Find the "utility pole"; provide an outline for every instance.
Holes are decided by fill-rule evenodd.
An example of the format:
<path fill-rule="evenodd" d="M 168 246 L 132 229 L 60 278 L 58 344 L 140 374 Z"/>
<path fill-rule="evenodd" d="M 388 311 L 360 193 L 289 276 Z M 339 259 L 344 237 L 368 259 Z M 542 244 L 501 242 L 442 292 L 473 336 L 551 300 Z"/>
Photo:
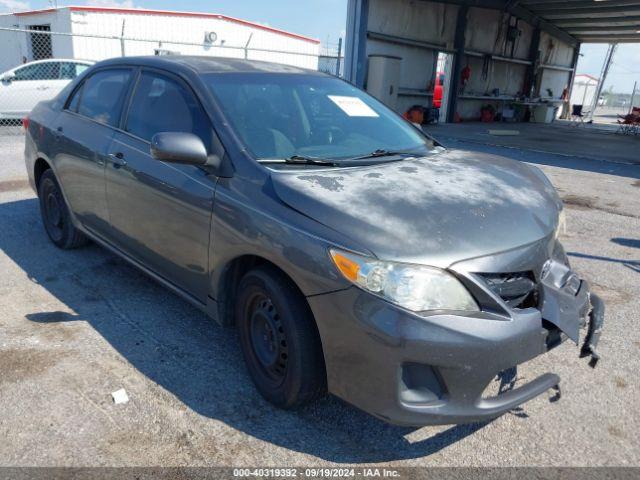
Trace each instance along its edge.
<path fill-rule="evenodd" d="M 244 47 L 244 58 L 247 59 L 248 59 L 249 47 L 249 45 L 252 39 L 253 33 L 254 32 L 251 32 L 248 38 Z"/>
<path fill-rule="evenodd" d="M 601 73 L 595 96 L 589 113 L 592 119 L 598 104 L 599 98 L 601 94 L 603 87 L 605 81 L 616 50 L 618 45 L 617 43 L 613 43 L 609 45 Z"/>
<path fill-rule="evenodd" d="M 120 38 L 121 50 L 121 56 L 124 57 L 125 55 L 125 42 L 124 38 L 125 28 L 125 19 L 122 20 L 121 34 Z"/>
<path fill-rule="evenodd" d="M 637 81 L 634 81 L 634 85 L 633 90 L 631 96 L 630 104 L 628 114 L 630 114 L 632 113 L 635 97 L 636 89 L 637 85 Z"/>

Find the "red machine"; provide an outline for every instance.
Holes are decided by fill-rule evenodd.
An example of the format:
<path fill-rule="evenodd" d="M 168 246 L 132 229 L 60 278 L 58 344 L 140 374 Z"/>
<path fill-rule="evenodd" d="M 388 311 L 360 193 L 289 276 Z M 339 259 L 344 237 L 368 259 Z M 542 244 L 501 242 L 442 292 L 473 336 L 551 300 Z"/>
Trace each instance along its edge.
<path fill-rule="evenodd" d="M 435 82 L 432 106 L 435 108 L 440 108 L 441 106 L 443 95 L 443 89 L 445 78 L 444 72 L 436 72 Z"/>

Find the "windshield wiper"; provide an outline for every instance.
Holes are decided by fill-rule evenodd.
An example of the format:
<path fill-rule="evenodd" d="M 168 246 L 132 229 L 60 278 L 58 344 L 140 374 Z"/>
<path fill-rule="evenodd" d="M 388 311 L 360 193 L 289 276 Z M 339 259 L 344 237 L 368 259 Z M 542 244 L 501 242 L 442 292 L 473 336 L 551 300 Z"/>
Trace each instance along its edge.
<path fill-rule="evenodd" d="M 360 160 L 366 159 L 384 157 L 407 156 L 415 156 L 415 153 L 411 152 L 403 151 L 397 151 L 382 149 L 377 149 L 369 154 L 348 158 L 343 160 L 347 161 Z"/>
<path fill-rule="evenodd" d="M 276 163 L 299 164 L 316 165 L 335 166 L 339 166 L 339 163 L 332 161 L 316 157 L 305 156 L 301 155 L 293 155 L 289 157 L 281 159 L 260 159 L 258 163 Z"/>

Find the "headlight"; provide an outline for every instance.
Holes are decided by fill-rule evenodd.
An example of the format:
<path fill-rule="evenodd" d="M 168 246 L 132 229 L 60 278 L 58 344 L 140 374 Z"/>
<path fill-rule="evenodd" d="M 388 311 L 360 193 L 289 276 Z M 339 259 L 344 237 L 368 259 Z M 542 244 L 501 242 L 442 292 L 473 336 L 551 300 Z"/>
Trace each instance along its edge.
<path fill-rule="evenodd" d="M 347 252 L 331 249 L 330 254 L 336 266 L 343 276 L 358 286 L 391 302 L 413 311 L 442 310 L 480 311 L 478 306 L 466 288 L 452 275 L 441 269 L 417 265 L 381 261 Z"/>

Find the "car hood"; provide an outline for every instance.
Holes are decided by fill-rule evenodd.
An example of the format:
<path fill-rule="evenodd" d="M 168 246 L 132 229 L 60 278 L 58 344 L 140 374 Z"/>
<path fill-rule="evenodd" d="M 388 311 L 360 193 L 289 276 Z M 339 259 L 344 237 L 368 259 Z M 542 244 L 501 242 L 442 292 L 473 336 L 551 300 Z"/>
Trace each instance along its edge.
<path fill-rule="evenodd" d="M 426 157 L 366 166 L 304 171 L 274 171 L 272 175 L 274 188 L 280 199 L 291 207 L 325 225 L 346 235 L 381 259 L 426 264 L 445 268 L 459 261 L 513 249 L 548 237 L 556 227 L 561 203 L 554 189 L 540 170 L 527 164 L 488 154 L 452 151 Z"/>

